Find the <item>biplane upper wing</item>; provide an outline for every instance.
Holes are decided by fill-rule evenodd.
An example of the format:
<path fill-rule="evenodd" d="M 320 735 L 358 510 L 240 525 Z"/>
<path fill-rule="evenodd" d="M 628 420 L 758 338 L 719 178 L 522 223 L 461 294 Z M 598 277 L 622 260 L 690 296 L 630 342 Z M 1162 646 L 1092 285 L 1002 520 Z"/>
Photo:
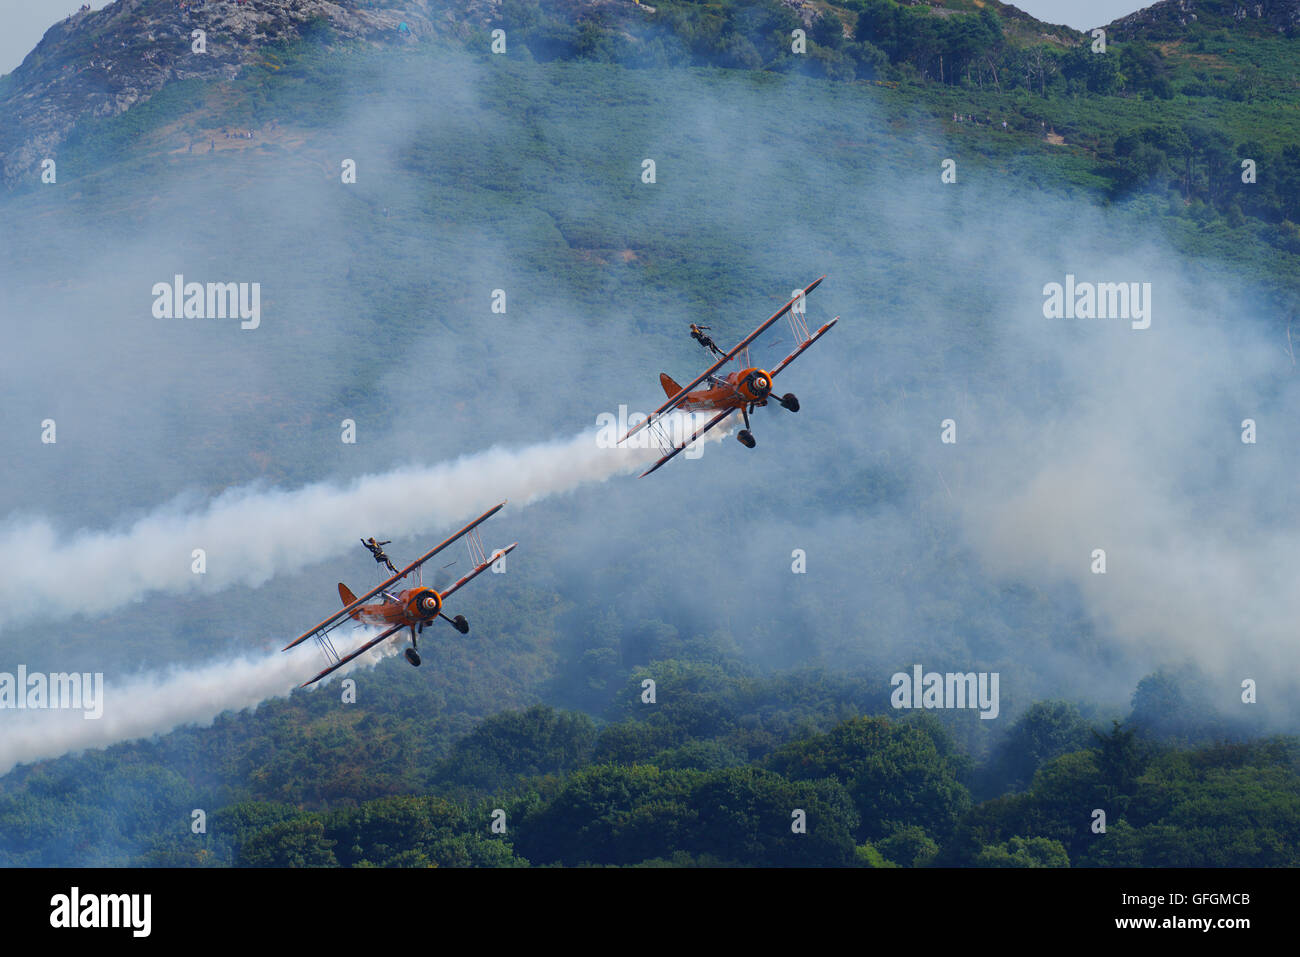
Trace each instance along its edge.
<path fill-rule="evenodd" d="M 773 378 L 837 323 L 840 320 L 838 316 L 825 324 L 803 342 L 778 365 L 771 370 L 770 374 Z"/>
<path fill-rule="evenodd" d="M 406 627 L 405 623 L 399 623 L 367 642 L 351 653 L 339 659 L 299 687 L 306 687 L 318 681 Z"/>
<path fill-rule="evenodd" d="M 672 451 L 663 456 L 649 469 L 638 477 L 645 477 L 658 469 L 683 450 L 699 437 L 720 423 L 738 409 L 733 406 L 720 411 L 702 427 L 694 432 L 682 445 L 674 447 Z"/>
<path fill-rule="evenodd" d="M 793 298 L 768 319 L 761 324 L 730 351 L 702 373 L 694 380 L 683 387 L 644 420 L 629 430 L 625 436 L 619 440 L 619 444 L 661 416 L 671 411 L 684 400 L 691 391 L 747 347 L 769 327 L 788 312 L 800 298 L 805 297 L 826 278 L 824 274 L 807 286 L 800 295 Z"/>
<path fill-rule="evenodd" d="M 518 544 L 517 542 L 496 552 L 485 561 L 478 565 L 465 576 L 449 586 L 446 590 L 441 592 L 441 597 L 445 599 L 483 572 L 499 558 L 508 554 L 516 548 Z"/>
<path fill-rule="evenodd" d="M 349 616 L 351 612 L 418 568 L 432 557 L 453 543 L 485 521 L 501 509 L 506 503 L 502 502 L 485 513 L 385 581 L 322 621 L 282 649 L 286 651 L 294 647 L 317 634 L 326 634 Z"/>

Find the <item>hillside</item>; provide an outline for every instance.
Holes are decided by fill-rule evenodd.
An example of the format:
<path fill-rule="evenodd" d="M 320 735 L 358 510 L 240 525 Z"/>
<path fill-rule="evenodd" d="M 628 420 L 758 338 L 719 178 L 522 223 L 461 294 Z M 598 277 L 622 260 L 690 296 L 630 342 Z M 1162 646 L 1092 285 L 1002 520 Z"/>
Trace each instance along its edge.
<path fill-rule="evenodd" d="M 113 151 L 92 156 L 98 168 L 126 157 L 121 148 L 141 137 L 156 150 L 199 149 L 219 136 L 225 149 L 225 121 L 262 126 L 261 135 L 300 141 L 299 120 L 260 109 L 261 88 L 280 70 L 330 86 L 348 58 L 369 51 L 448 47 L 486 56 L 492 29 L 505 29 L 509 59 L 613 62 L 636 69 L 710 65 L 745 71 L 794 73 L 875 86 L 896 112 L 927 112 L 976 151 L 1004 168 L 1006 155 L 1050 144 L 1060 154 L 1039 164 L 1106 201 L 1144 190 L 1176 192 L 1194 217 L 1202 208 L 1231 227 L 1252 221 L 1261 240 L 1290 255 L 1300 249 L 1296 185 L 1300 180 L 1300 85 L 1291 44 L 1300 7 L 1292 0 L 1240 6 L 1229 2 L 1165 2 L 1111 24 L 1106 54 L 1093 54 L 1088 36 L 1039 22 L 1010 5 L 958 0 L 939 5 L 859 0 L 840 6 L 774 0 L 706 5 L 669 0 L 653 7 L 615 0 L 601 2 L 389 3 L 286 0 L 239 4 L 227 0 L 181 5 L 171 0 L 123 0 L 95 13 L 80 13 L 53 27 L 23 64 L 0 82 L 0 174 L 10 189 L 36 186 L 41 158 L 58 157 L 115 116 L 123 119 L 110 135 Z M 149 121 L 128 119 L 130 112 L 167 88 L 175 92 Z M 1229 159 L 1248 154 L 1263 175 L 1246 189 Z M 796 27 L 808 29 L 807 55 L 791 54 L 789 36 Z M 191 53 L 190 30 L 207 30 L 207 53 Z M 302 61 L 301 48 L 326 51 L 337 60 Z"/>
<path fill-rule="evenodd" d="M 81 10 L 54 24 L 20 66 L 4 78 L 0 94 L 0 173 L 8 186 L 57 149 L 80 119 L 114 117 L 146 101 L 169 83 L 190 80 L 232 79 L 250 64 L 261 63 L 273 51 L 300 40 L 328 36 L 331 42 L 394 43 L 433 33 L 436 21 L 471 23 L 476 12 L 485 17 L 492 6 L 485 2 L 432 10 L 424 3 L 329 2 L 325 0 L 260 0 L 256 3 L 221 0 L 119 0 L 97 11 Z M 203 52 L 196 52 L 195 30 L 204 33 Z"/>

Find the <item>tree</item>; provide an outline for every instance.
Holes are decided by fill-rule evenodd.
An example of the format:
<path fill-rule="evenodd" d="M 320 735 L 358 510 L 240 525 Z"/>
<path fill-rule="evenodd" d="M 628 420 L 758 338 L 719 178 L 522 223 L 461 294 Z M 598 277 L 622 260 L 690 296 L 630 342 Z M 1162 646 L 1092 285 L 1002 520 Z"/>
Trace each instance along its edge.
<path fill-rule="evenodd" d="M 903 866 L 912 867 L 926 866 L 939 854 L 939 847 L 919 826 L 912 825 L 899 829 L 876 845 L 881 855 L 888 860 Z"/>
<path fill-rule="evenodd" d="M 970 803 L 968 790 L 959 782 L 949 761 L 940 755 L 932 739 L 920 729 L 879 718 L 862 718 L 842 723 L 827 734 L 815 735 L 779 750 L 769 761 L 770 768 L 796 781 L 833 777 L 845 786 L 860 817 L 856 839 L 877 841 L 908 825 L 918 825 L 937 838 L 947 834 Z"/>
<path fill-rule="evenodd" d="M 1059 63 L 1055 53 L 1042 44 L 1031 47 L 1024 61 L 1026 73 L 1026 85 L 1032 89 L 1036 84 L 1039 89 L 1040 97 L 1047 98 L 1047 87 L 1049 82 L 1057 73 L 1059 69 Z"/>
<path fill-rule="evenodd" d="M 1008 842 L 984 848 L 975 858 L 974 865 L 982 867 L 1052 867 L 1062 868 L 1070 866 L 1069 856 L 1061 843 L 1047 838 L 1035 837 L 1031 838 L 1013 837 Z"/>
<path fill-rule="evenodd" d="M 236 864 L 243 866 L 270 867 L 316 867 L 337 866 L 338 862 L 332 849 L 337 842 L 326 837 L 323 823 L 317 816 L 308 816 L 271 825 L 253 834 L 244 844 Z"/>
<path fill-rule="evenodd" d="M 1150 752 L 1139 740 L 1135 731 L 1122 728 L 1119 721 L 1113 721 L 1111 734 L 1093 732 L 1099 744 L 1098 767 L 1101 781 L 1105 783 L 1113 795 L 1131 795 L 1137 777 L 1146 766 Z"/>
<path fill-rule="evenodd" d="M 447 785 L 459 785 L 490 791 L 524 778 L 570 770 L 587 764 L 594 750 L 597 734 L 594 722 L 586 714 L 558 711 L 540 704 L 523 711 L 508 711 L 486 719 L 452 747 L 451 752 L 438 766 L 435 779 Z"/>
<path fill-rule="evenodd" d="M 988 769 L 982 776 L 986 791 L 1025 790 L 1038 769 L 1049 760 L 1071 752 L 1086 749 L 1093 743 L 1091 728 L 1074 705 L 1064 701 L 1050 701 L 1035 703 L 1021 715 L 995 750 Z"/>

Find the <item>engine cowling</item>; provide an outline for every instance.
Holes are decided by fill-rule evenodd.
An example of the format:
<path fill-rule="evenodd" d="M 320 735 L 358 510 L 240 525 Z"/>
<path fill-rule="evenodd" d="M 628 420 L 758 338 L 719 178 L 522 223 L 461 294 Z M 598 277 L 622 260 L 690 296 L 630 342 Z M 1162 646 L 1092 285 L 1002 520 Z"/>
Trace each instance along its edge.
<path fill-rule="evenodd" d="M 442 604 L 441 597 L 438 592 L 432 589 L 420 589 L 412 594 L 408 601 L 408 612 L 412 618 L 427 621 L 436 618 L 441 610 Z"/>
<path fill-rule="evenodd" d="M 772 390 L 771 376 L 762 369 L 753 369 L 747 373 L 743 381 L 748 397 L 757 401 L 765 400 L 770 394 Z"/>

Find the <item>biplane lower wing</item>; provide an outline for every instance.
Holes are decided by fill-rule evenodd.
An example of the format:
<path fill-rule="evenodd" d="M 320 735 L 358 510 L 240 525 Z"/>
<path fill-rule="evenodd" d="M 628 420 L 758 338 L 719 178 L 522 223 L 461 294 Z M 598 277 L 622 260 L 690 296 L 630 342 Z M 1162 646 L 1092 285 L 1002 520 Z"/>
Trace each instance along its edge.
<path fill-rule="evenodd" d="M 286 651 L 314 636 L 323 636 L 336 627 L 356 609 L 414 571 L 435 555 L 455 542 L 499 511 L 506 503 L 502 502 L 485 513 L 385 581 L 347 605 L 300 636 L 282 650 Z"/>
<path fill-rule="evenodd" d="M 672 451 L 663 456 L 649 469 L 638 477 L 644 477 L 654 472 L 686 448 L 699 437 L 716 426 L 737 410 L 737 407 L 730 407 L 719 412 L 702 427 L 695 432 L 679 446 L 674 447 Z"/>
<path fill-rule="evenodd" d="M 351 653 L 339 659 L 299 687 L 306 687 L 320 680 L 408 626 L 404 623 L 389 628 Z"/>
<path fill-rule="evenodd" d="M 794 297 L 768 319 L 761 324 L 730 351 L 702 373 L 694 380 L 683 387 L 644 420 L 629 430 L 617 444 L 621 444 L 634 434 L 677 407 L 688 395 L 694 389 L 746 348 L 769 327 L 787 313 L 795 304 L 814 290 L 827 277 L 823 275 L 807 286 L 800 295 Z"/>
<path fill-rule="evenodd" d="M 820 328 L 782 361 L 770 373 L 773 378 L 778 374 L 796 358 L 828 331 L 839 321 L 838 315 Z"/>

